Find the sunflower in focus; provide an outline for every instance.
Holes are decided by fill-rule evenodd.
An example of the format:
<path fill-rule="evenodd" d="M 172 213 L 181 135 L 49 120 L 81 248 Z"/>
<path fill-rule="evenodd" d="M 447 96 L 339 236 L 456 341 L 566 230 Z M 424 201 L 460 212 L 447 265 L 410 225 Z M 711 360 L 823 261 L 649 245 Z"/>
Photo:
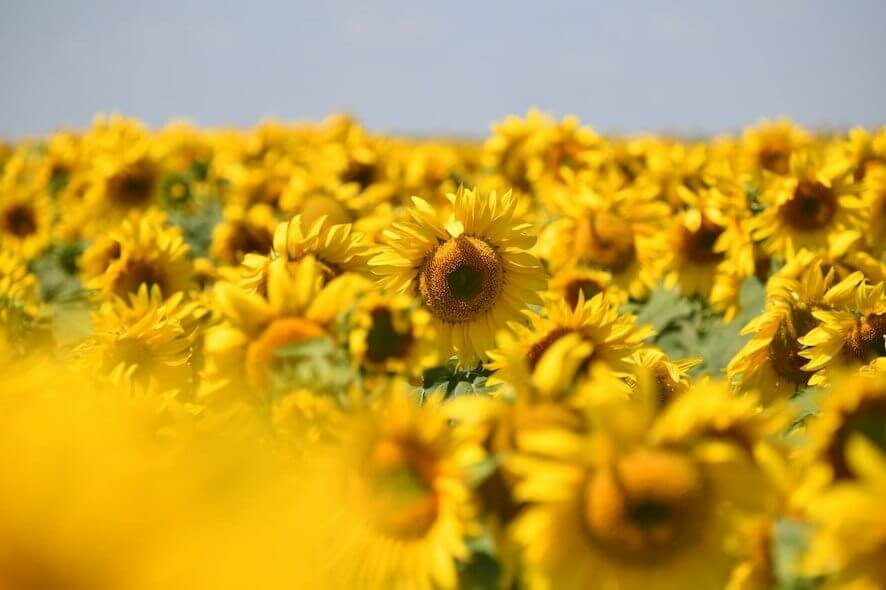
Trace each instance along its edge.
<path fill-rule="evenodd" d="M 546 277 L 536 258 L 527 252 L 536 239 L 529 232 L 529 226 L 514 219 L 516 200 L 511 193 L 482 195 L 469 189 L 461 189 L 449 197 L 453 211 L 446 222 L 440 219 L 436 210 L 419 197 L 413 197 L 413 207 L 409 209 L 410 220 L 395 224 L 385 235 L 386 245 L 369 261 L 384 288 L 418 296 L 434 318 L 440 341 L 440 350 L 444 358 L 456 352 L 461 363 L 468 365 L 487 358 L 487 352 L 494 347 L 494 335 L 507 321 L 519 318 L 520 310 L 528 304 L 541 304 L 538 292 L 545 287 Z"/>

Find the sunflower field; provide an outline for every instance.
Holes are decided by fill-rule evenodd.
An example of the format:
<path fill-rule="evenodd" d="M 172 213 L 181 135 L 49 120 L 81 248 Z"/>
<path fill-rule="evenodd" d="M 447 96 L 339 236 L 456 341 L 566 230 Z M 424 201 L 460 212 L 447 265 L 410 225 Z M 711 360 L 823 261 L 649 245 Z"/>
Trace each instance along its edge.
<path fill-rule="evenodd" d="M 561 119 L 533 110 L 495 123 L 486 139 L 396 137 L 371 133 L 347 115 L 299 125 L 267 121 L 250 130 L 202 129 L 180 122 L 154 130 L 123 116 L 98 116 L 89 129 L 0 144 L 0 590 L 384 588 L 851 590 L 886 589 L 886 127 L 816 135 L 786 120 L 764 121 L 736 135 L 693 140 L 662 136 L 604 137 L 571 116 Z"/>

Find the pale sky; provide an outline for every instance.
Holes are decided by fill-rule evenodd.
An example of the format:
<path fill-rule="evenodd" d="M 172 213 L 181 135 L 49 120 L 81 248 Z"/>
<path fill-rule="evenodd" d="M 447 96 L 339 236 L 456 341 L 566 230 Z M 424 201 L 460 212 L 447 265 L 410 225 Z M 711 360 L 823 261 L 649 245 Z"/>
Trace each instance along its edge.
<path fill-rule="evenodd" d="M 285 2 L 165 1 L 80 1 L 0 0 L 0 137 L 41 134 L 63 126 L 85 127 L 96 112 L 120 111 L 156 126 L 177 116 L 208 126 L 250 126 L 269 114 L 286 119 L 318 119 L 333 111 L 349 110 L 376 131 L 484 135 L 493 120 L 537 106 L 559 115 L 573 113 L 598 130 L 609 132 L 666 131 L 705 133 L 734 130 L 765 116 L 788 115 L 810 127 L 886 124 L 886 0 L 589 1 L 390 1 L 322 0 Z"/>

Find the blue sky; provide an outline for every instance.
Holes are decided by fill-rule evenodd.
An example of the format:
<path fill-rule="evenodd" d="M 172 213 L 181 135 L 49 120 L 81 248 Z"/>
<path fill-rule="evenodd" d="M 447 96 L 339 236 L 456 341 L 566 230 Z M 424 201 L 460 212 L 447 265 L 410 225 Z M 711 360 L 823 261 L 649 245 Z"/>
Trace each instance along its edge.
<path fill-rule="evenodd" d="M 4 0 L 0 10 L 0 136 L 13 137 L 43 133 L 62 126 L 86 127 L 96 112 L 121 111 L 157 125 L 174 117 L 186 117 L 202 125 L 252 125 L 268 114 L 288 119 L 320 118 L 333 110 L 350 110 L 376 131 L 485 135 L 490 122 L 534 105 L 558 114 L 574 113 L 599 130 L 610 132 L 665 131 L 704 133 L 733 130 L 763 117 L 787 114 L 809 127 L 886 124 L 886 3 L 881 0 L 809 1 L 800 0 L 555 2 L 420 0 L 408 2 L 375 1 L 247 2 L 135 2 Z"/>

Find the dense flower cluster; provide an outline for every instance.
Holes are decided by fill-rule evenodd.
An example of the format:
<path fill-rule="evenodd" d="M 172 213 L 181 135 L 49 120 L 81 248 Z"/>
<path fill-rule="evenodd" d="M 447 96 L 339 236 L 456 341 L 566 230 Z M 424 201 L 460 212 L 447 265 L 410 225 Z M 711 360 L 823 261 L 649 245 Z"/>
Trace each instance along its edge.
<path fill-rule="evenodd" d="M 424 140 L 374 135 L 346 116 L 314 124 L 264 123 L 249 131 L 201 130 L 179 122 L 155 131 L 120 116 L 98 117 L 90 129 L 0 147 L 0 588 L 411 588 L 648 589 L 885 588 L 886 574 L 886 129 L 817 137 L 786 120 L 760 123 L 738 135 L 691 141 L 659 136 L 603 137 L 577 120 L 532 112 L 494 124 L 486 141 Z"/>

